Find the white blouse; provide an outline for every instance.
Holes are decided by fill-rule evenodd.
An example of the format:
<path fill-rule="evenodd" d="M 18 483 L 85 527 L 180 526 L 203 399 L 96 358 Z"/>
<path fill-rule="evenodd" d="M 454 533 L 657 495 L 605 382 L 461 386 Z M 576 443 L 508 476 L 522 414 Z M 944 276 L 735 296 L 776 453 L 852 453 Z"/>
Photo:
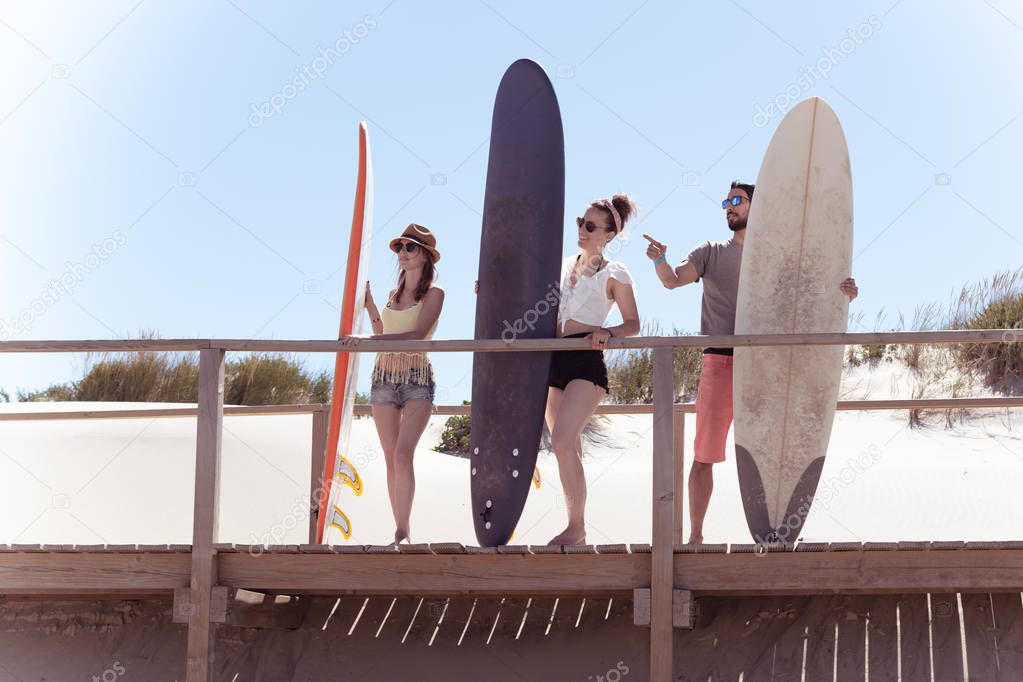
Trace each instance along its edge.
<path fill-rule="evenodd" d="M 563 260 L 561 275 L 559 317 L 562 333 L 569 319 L 588 325 L 603 326 L 615 302 L 607 296 L 608 279 L 612 277 L 622 283 L 633 285 L 633 278 L 624 264 L 608 260 L 602 269 L 590 276 L 579 274 L 575 285 L 571 285 L 571 274 L 579 256 L 573 255 Z"/>

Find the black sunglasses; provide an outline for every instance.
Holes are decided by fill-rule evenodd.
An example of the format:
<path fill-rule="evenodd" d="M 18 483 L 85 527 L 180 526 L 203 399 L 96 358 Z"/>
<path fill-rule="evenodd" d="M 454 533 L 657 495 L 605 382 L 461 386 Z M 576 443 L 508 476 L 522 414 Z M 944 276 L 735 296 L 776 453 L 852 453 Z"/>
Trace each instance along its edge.
<path fill-rule="evenodd" d="M 586 222 L 581 216 L 576 218 L 577 227 L 585 227 L 588 233 L 592 233 L 601 228 L 593 222 L 588 220 Z M 614 231 L 613 228 L 607 227 L 609 228 L 605 228 L 606 231 Z"/>
<path fill-rule="evenodd" d="M 392 246 L 392 249 L 396 254 L 401 253 L 403 247 L 409 253 L 414 253 L 419 247 L 419 245 L 413 242 L 398 242 Z"/>

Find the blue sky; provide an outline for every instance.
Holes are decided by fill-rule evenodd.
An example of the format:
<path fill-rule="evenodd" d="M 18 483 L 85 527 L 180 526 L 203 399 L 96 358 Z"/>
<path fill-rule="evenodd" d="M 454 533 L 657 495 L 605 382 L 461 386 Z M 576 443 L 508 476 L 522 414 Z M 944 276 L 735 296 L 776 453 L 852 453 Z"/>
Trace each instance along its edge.
<path fill-rule="evenodd" d="M 854 268 L 862 293 L 851 309 L 870 327 L 881 309 L 892 319 L 930 301 L 944 302 L 957 287 L 1023 263 L 1023 237 L 1014 208 L 1021 178 L 1016 162 L 1023 145 L 1023 8 L 1006 0 L 925 3 L 920 0 L 848 3 L 730 1 L 698 4 L 650 0 L 585 3 L 380 0 L 365 3 L 133 0 L 126 2 L 41 4 L 0 2 L 0 272 L 0 326 L 15 339 L 117 338 L 153 329 L 162 337 L 334 338 L 355 181 L 356 124 L 369 121 L 376 182 L 371 280 L 379 293 L 397 274 L 385 242 L 411 220 L 433 228 L 443 252 L 439 281 L 448 291 L 437 339 L 472 336 L 476 270 L 491 107 L 502 72 L 515 59 L 528 56 L 546 65 L 559 96 L 566 135 L 566 235 L 589 200 L 621 190 L 633 194 L 642 211 L 618 257 L 635 272 L 641 317 L 689 331 L 698 329 L 700 289 L 662 290 L 644 254 L 643 231 L 669 244 L 669 258 L 680 259 L 699 241 L 728 237 L 719 202 L 732 178 L 753 180 L 780 115 L 803 96 L 827 98 L 844 124 L 851 155 L 855 201 Z M 11 392 L 75 378 L 82 369 L 81 355 L 0 356 L 0 386 Z M 470 395 L 470 356 L 438 354 L 439 402 L 456 402 Z M 300 92 L 284 88 L 303 70 L 320 68 Z M 280 111 L 259 121 L 252 109 L 275 99 Z M 308 356 L 309 367 L 329 367 L 329 356 Z M 326 65 L 316 57 L 334 45 L 339 51 Z"/>

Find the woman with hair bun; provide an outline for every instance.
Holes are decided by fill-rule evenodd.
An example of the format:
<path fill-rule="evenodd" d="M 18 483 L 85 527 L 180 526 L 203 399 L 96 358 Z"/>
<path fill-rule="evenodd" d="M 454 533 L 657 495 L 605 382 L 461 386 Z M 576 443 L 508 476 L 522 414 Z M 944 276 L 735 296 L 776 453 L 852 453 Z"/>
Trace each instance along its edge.
<path fill-rule="evenodd" d="M 565 338 L 585 338 L 591 341 L 591 350 L 554 351 L 550 370 L 546 420 L 557 461 L 568 512 L 568 526 L 549 542 L 553 545 L 580 545 L 586 543 L 585 508 L 587 490 L 582 461 L 581 433 L 608 390 L 608 372 L 602 353 L 609 338 L 638 335 L 640 326 L 631 274 L 624 265 L 604 257 L 604 250 L 622 231 L 636 210 L 634 202 L 626 194 L 616 194 L 609 199 L 599 199 L 590 203 L 583 216 L 577 218 L 579 252 L 566 258 L 562 265 L 557 336 Z M 617 304 L 623 322 L 616 326 L 606 326 L 607 316 Z"/>

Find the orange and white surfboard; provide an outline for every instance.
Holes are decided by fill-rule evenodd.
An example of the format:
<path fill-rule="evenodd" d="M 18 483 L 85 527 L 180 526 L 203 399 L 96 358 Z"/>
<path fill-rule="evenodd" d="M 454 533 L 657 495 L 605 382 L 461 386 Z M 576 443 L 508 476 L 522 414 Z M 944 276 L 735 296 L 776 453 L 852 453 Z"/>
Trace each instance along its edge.
<path fill-rule="evenodd" d="M 357 385 L 358 354 L 336 353 L 333 390 L 323 474 L 319 494 L 319 513 L 317 523 L 317 537 L 321 543 L 334 544 L 351 537 L 353 525 L 341 506 L 341 491 L 348 486 L 357 496 L 362 494 L 362 480 L 352 462 L 344 456 L 349 452 L 351 425 Z M 368 267 L 372 217 L 373 175 L 367 126 L 363 121 L 359 126 L 359 155 L 357 183 L 342 300 L 339 337 L 360 333 L 363 315 Z"/>

